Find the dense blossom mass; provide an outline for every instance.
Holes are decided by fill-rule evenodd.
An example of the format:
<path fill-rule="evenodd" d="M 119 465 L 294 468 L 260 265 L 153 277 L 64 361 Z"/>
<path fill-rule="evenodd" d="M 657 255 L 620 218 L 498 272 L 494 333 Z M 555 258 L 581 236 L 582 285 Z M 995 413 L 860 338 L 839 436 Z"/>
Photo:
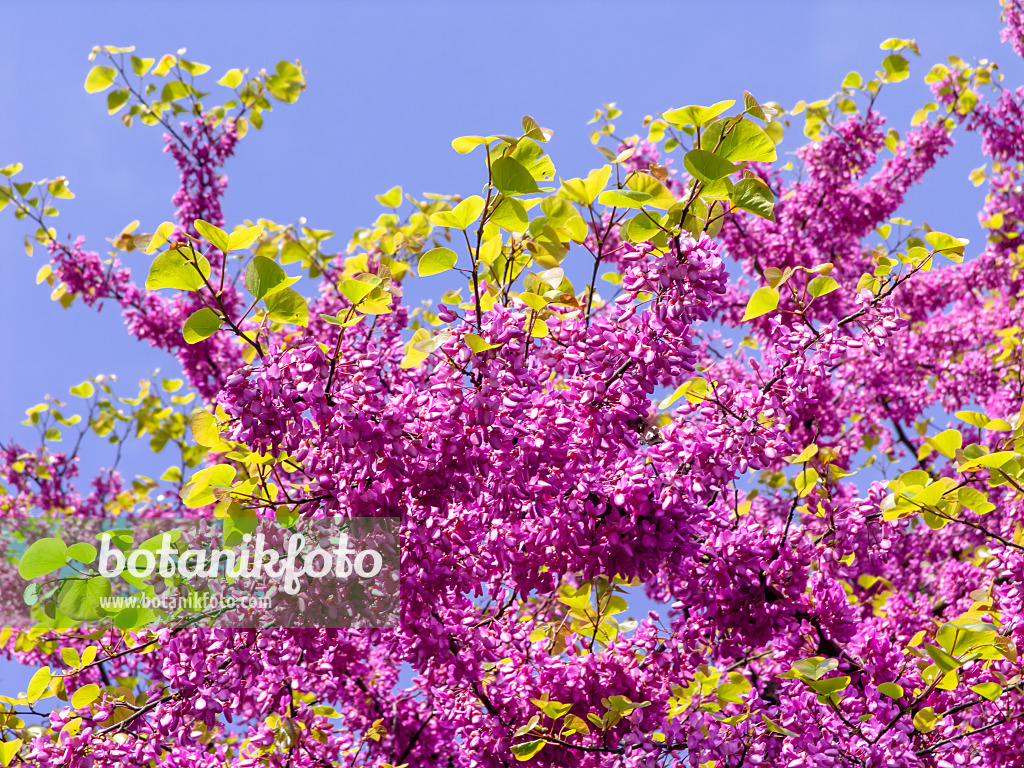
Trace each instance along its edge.
<path fill-rule="evenodd" d="M 296 102 L 306 81 L 291 63 L 251 78 L 235 69 L 223 77 L 232 101 L 210 108 L 190 82 L 207 68 L 169 55 L 155 63 L 109 47 L 85 84 L 131 121 L 161 126 L 181 179 L 173 219 L 142 239 L 130 226 L 106 258 L 48 228 L 49 205 L 71 196 L 64 179 L 0 187 L 0 201 L 31 222 L 53 261 L 39 274 L 62 303 L 119 304 L 129 333 L 177 357 L 185 380 L 144 381 L 137 396 L 116 399 L 113 382 L 97 376 L 71 391 L 86 411 L 54 398 L 28 411 L 44 438 L 40 446 L 0 445 L 1 509 L 8 515 L 290 514 L 401 518 L 402 614 L 397 629 L 212 628 L 184 620 L 153 626 L 123 614 L 57 631 L 54 602 L 36 629 L 0 632 L 5 655 L 40 669 L 28 691 L 2 697 L 0 762 L 52 767 L 157 766 L 594 766 L 1020 767 L 1024 705 L 1024 377 L 1022 367 L 1024 88 L 1009 89 L 994 65 L 951 58 L 926 74 L 935 99 L 901 136 L 875 106 L 907 76 L 913 41 L 892 39 L 874 80 L 851 73 L 835 97 L 786 111 L 754 99 L 673 110 L 646 121 L 647 137 L 617 138 L 614 105 L 598 111 L 594 138 L 609 162 L 585 178 L 554 180 L 547 130 L 525 117 L 522 136 L 460 137 L 452 147 L 481 169 L 481 195 L 414 199 L 396 188 L 378 197 L 385 211 L 339 254 L 323 251 L 331 232 L 261 219 L 225 227 L 223 165 L 273 104 Z M 905 197 L 946 154 L 959 130 L 978 133 L 986 164 L 971 176 L 989 189 L 979 220 L 989 235 L 981 247 L 899 217 Z M 78 474 L 79 429 L 121 445 L 175 454 L 161 479 L 123 477 L 115 465 L 84 486 Z M 459 276 L 436 305 L 403 304 L 403 281 Z M 1024 8 L 1003 0 L 1004 40 L 1024 56 Z M 787 169 L 772 162 L 801 126 L 808 141 Z M 116 256 L 134 249 L 155 260 L 145 281 Z M 666 609 L 636 616 L 641 591 Z M 167 87 L 120 88 L 140 75 Z M 11 554 L 2 578 L 18 574 Z"/>

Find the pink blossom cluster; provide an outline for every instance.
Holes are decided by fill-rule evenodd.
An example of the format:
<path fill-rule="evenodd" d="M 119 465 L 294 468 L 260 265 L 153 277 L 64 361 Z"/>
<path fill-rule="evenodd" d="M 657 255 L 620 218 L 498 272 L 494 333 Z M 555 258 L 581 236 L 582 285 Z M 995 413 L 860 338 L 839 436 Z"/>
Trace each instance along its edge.
<path fill-rule="evenodd" d="M 78 242 L 53 249 L 59 279 L 89 303 L 117 300 L 133 335 L 174 353 L 229 443 L 275 460 L 273 482 L 297 513 L 402 518 L 402 617 L 398 628 L 366 630 L 160 628 L 109 634 L 101 663 L 67 675 L 67 693 L 95 684 L 104 691 L 88 708 L 61 704 L 48 715 L 48 731 L 28 736 L 23 760 L 39 766 L 409 766 L 508 767 L 536 740 L 532 764 L 588 768 L 690 766 L 880 767 L 1019 766 L 1024 634 L 1024 557 L 1020 465 L 968 475 L 964 446 L 1018 455 L 1022 399 L 1020 210 L 1021 92 L 1004 91 L 994 106 L 982 102 L 960 121 L 982 137 L 985 156 L 999 163 L 982 216 L 992 237 L 961 264 L 918 255 L 890 219 L 951 146 L 954 127 L 941 118 L 912 127 L 882 161 L 885 119 L 873 109 L 850 116 L 798 152 L 799 172 L 789 177 L 761 163 L 750 168 L 775 191 L 774 221 L 731 210 L 719 236 L 678 234 L 663 247 L 629 241 L 613 212 L 591 218 L 588 236 L 566 259 L 617 271 L 616 295 L 557 294 L 541 317 L 524 297 L 499 291 L 493 303 L 445 301 L 435 315 L 444 330 L 426 361 L 408 366 L 414 317 L 395 291 L 391 311 L 342 328 L 331 319 L 354 312 L 344 254 L 329 262 L 306 329 L 277 325 L 250 359 L 228 329 L 196 345 L 184 345 L 180 323 L 203 304 L 196 294 L 157 295 L 138 288 L 119 264 L 105 265 Z M 193 219 L 222 224 L 223 166 L 238 139 L 229 125 L 198 120 L 167 141 L 182 178 L 174 201 L 178 231 L 194 234 Z M 75 457 L 9 447 L 0 456 L 9 512 L 66 507 L 88 513 L 124 490 L 119 476 L 106 474 L 86 497 L 73 489 Z M 894 517 L 893 481 L 909 469 L 920 486 L 947 482 L 960 493 L 955 504 Z M 992 628 L 984 656 L 959 652 L 955 669 L 938 675 L 943 628 L 965 617 Z M 626 173 L 664 165 L 672 194 L 686 196 L 686 182 L 649 142 L 632 140 Z M 20 646 L 12 634 L 3 651 L 27 664 L 62 666 L 58 651 Z M 752 289 L 769 286 L 779 291 L 778 308 L 744 320 Z M 669 607 L 626 622 L 637 588 Z M 361 252 L 365 271 L 377 276 L 392 243 Z M 1017 3 L 1003 3 L 1009 38 L 1019 50 L 1021 19 Z M 232 317 L 248 306 L 230 278 L 220 298 Z M 134 677 L 133 702 L 119 704 L 116 679 Z M 814 276 L 833 278 L 837 288 L 810 299 Z M 944 451 L 945 429 L 959 428 L 963 445 Z M 969 425 L 951 414 L 983 412 L 986 426 Z M 873 233 L 888 225 L 894 233 L 880 249 Z M 65 644 L 82 650 L 97 639 L 73 637 Z M 212 281 L 227 267 L 214 252 Z"/>

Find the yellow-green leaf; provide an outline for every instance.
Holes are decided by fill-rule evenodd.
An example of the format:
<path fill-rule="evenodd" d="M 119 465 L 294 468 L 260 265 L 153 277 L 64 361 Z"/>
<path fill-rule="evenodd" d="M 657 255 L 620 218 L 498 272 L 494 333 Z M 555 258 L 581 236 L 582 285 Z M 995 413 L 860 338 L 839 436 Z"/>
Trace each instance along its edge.
<path fill-rule="evenodd" d="M 765 286 L 757 289 L 748 302 L 744 315 L 742 319 L 747 320 L 761 316 L 777 309 L 779 303 L 780 295 L 778 291 L 774 288 Z"/>
<path fill-rule="evenodd" d="M 81 709 L 88 706 L 98 698 L 100 693 L 100 687 L 96 684 L 88 684 L 78 689 L 71 697 L 72 706 L 77 709 Z"/>
<path fill-rule="evenodd" d="M 115 80 L 118 72 L 112 67 L 97 65 L 90 70 L 87 76 L 85 83 L 85 89 L 89 94 L 101 92 L 111 86 Z"/>
<path fill-rule="evenodd" d="M 342 281 L 340 288 L 343 294 L 355 305 L 359 304 L 376 286 L 374 283 L 351 279 Z"/>
<path fill-rule="evenodd" d="M 476 147 L 488 144 L 494 137 L 468 136 L 455 138 L 452 142 L 452 147 L 458 154 L 467 154 L 473 151 Z"/>
<path fill-rule="evenodd" d="M 236 88 L 242 81 L 244 74 L 242 70 L 235 68 L 227 71 L 224 76 L 217 81 L 218 84 L 231 88 Z"/>
<path fill-rule="evenodd" d="M 209 223 L 202 220 L 196 220 L 194 224 L 196 231 L 214 247 L 222 251 L 229 251 L 229 237 L 225 231 Z"/>
<path fill-rule="evenodd" d="M 971 686 L 971 690 L 989 701 L 993 701 L 1003 694 L 1003 688 L 996 682 L 985 682 Z"/>
<path fill-rule="evenodd" d="M 27 693 L 28 702 L 31 704 L 37 701 L 43 694 L 46 691 L 52 677 L 49 666 L 44 666 L 33 675 L 28 684 Z"/>
<path fill-rule="evenodd" d="M 418 265 L 418 272 L 421 277 L 430 276 L 442 273 L 449 270 L 454 267 L 457 262 L 457 256 L 455 252 L 447 248 L 435 248 L 421 255 Z"/>
<path fill-rule="evenodd" d="M 818 275 L 809 281 L 807 288 L 809 294 L 814 297 L 822 296 L 832 292 L 838 289 L 839 285 L 837 281 L 831 277 L 826 275 Z"/>
<path fill-rule="evenodd" d="M 228 250 L 247 249 L 262 235 L 265 230 L 264 225 L 254 225 L 231 233 L 228 239 Z"/>
<path fill-rule="evenodd" d="M 735 104 L 735 100 L 727 100 L 715 104 L 709 107 L 698 106 L 694 105 L 676 109 L 663 113 L 663 117 L 670 123 L 676 126 L 699 126 L 730 108 Z"/>
<path fill-rule="evenodd" d="M 222 443 L 216 419 L 212 414 L 206 411 L 198 411 L 192 416 L 191 423 L 191 430 L 194 438 L 197 443 L 202 446 L 212 448 L 220 446 Z"/>
<path fill-rule="evenodd" d="M 203 307 L 192 314 L 185 322 L 182 333 L 187 344 L 195 344 L 212 336 L 220 327 L 223 319 L 209 307 Z"/>
<path fill-rule="evenodd" d="M 938 717 L 932 707 L 925 707 L 916 714 L 913 719 L 913 723 L 916 729 L 922 733 L 928 733 L 934 730 Z"/>
<path fill-rule="evenodd" d="M 15 757 L 19 752 L 23 744 L 22 739 L 15 739 L 11 741 L 0 743 L 0 763 L 6 768 L 10 765 Z"/>
<path fill-rule="evenodd" d="M 904 695 L 903 687 L 895 683 L 887 682 L 878 685 L 877 688 L 879 692 L 891 699 L 898 700 Z"/>
<path fill-rule="evenodd" d="M 538 739 L 511 746 L 511 750 L 517 761 L 528 761 L 541 751 L 545 744 L 544 740 Z"/>
<path fill-rule="evenodd" d="M 152 254 L 155 250 L 168 241 L 175 229 L 175 225 L 171 222 L 166 222 L 161 223 L 153 234 L 146 234 L 135 237 L 132 241 L 136 247 L 142 250 L 147 254 Z"/>

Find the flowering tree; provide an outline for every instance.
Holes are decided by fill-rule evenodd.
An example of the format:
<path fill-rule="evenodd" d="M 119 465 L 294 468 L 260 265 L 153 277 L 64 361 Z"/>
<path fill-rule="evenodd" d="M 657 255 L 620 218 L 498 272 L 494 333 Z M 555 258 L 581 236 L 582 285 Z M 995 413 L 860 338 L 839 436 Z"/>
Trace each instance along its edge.
<path fill-rule="evenodd" d="M 81 408 L 53 399 L 28 410 L 43 439 L 39 447 L 1 446 L 6 515 L 210 514 L 400 516 L 402 523 L 402 617 L 398 629 L 204 628 L 191 622 L 157 626 L 115 613 L 94 624 L 3 631 L 5 654 L 40 668 L 25 693 L 3 697 L 1 763 L 41 765 L 506 766 L 520 762 L 564 766 L 1019 766 L 1024 599 L 1024 378 L 1021 371 L 1024 89 L 1007 90 L 995 65 L 951 58 L 926 74 L 935 96 L 904 133 L 886 127 L 875 97 L 908 76 L 914 41 L 891 39 L 876 76 L 848 75 L 833 98 L 785 110 L 753 98 L 671 110 L 645 122 L 647 138 L 617 139 L 614 106 L 597 111 L 594 141 L 608 162 L 584 178 L 558 179 L 546 145 L 552 134 L 527 117 L 521 134 L 456 138 L 452 148 L 481 169 L 479 195 L 414 199 L 397 187 L 377 197 L 385 211 L 339 254 L 325 251 L 331 232 L 259 219 L 225 228 L 221 167 L 274 102 L 293 103 L 306 85 L 300 67 L 284 62 L 271 74 L 226 73 L 227 103 L 210 107 L 196 83 L 208 67 L 169 55 L 156 62 L 107 46 L 85 82 L 124 121 L 158 125 L 181 174 L 174 219 L 141 236 L 129 227 L 106 259 L 50 228 L 55 202 L 72 196 L 64 179 L 20 183 L 9 165 L 0 203 L 35 225 L 34 241 L 52 256 L 39 275 L 61 303 L 119 304 L 129 333 L 175 355 L 188 381 L 145 381 L 137 396 L 118 400 L 101 376 L 71 390 Z M 990 234 L 982 247 L 898 217 L 905 195 L 947 151 L 958 129 L 979 133 L 986 162 L 973 178 L 990 189 L 979 218 Z M 112 467 L 81 488 L 76 463 L 86 433 L 174 456 L 162 478 L 126 480 Z M 436 305 L 412 309 L 402 303 L 402 282 L 444 273 L 460 280 Z M 795 166 L 776 167 L 776 146 L 802 113 L 805 138 Z M 1018 0 L 1003 0 L 1004 37 L 1024 56 L 1024 16 Z M 627 622 L 629 598 L 641 587 L 672 610 Z M 149 255 L 149 273 L 133 275 L 119 257 L 135 250 Z M 402 664 L 414 672 L 408 688 L 398 685 Z"/>

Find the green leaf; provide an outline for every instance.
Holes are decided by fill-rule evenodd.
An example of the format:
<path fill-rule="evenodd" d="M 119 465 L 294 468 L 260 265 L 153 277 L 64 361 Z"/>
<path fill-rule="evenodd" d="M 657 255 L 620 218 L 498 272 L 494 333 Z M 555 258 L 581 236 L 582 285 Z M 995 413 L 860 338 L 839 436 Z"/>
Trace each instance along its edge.
<path fill-rule="evenodd" d="M 380 286 L 376 286 L 358 307 L 358 312 L 367 315 L 375 315 L 388 314 L 393 310 L 392 305 L 393 296 L 390 292 L 383 290 Z"/>
<path fill-rule="evenodd" d="M 308 326 L 308 305 L 301 295 L 291 288 L 284 288 L 265 297 L 264 302 L 267 308 L 270 319 L 279 322 L 290 323 L 300 326 Z"/>
<path fill-rule="evenodd" d="M 995 510 L 995 505 L 990 502 L 986 494 L 973 488 L 963 487 L 958 490 L 957 495 L 957 501 L 964 506 L 972 510 L 979 515 L 983 515 Z"/>
<path fill-rule="evenodd" d="M 790 457 L 785 457 L 785 460 L 791 463 L 803 463 L 808 461 L 819 453 L 819 448 L 817 444 L 811 443 L 800 452 L 800 453 Z"/>
<path fill-rule="evenodd" d="M 971 411 L 963 410 L 955 413 L 955 416 L 961 420 L 980 428 L 985 428 L 990 422 L 988 416 L 982 413 Z"/>
<path fill-rule="evenodd" d="M 341 319 L 337 316 L 325 314 L 320 314 L 321 320 L 335 326 L 344 327 L 348 327 L 362 321 L 364 315 L 360 314 L 354 316 L 347 320 Z"/>
<path fill-rule="evenodd" d="M 149 290 L 158 290 L 164 288 L 191 291 L 198 291 L 204 284 L 204 278 L 208 278 L 210 274 L 210 266 L 208 260 L 203 256 L 198 256 L 198 268 L 192 263 L 187 260 L 184 254 L 190 252 L 179 249 L 173 249 L 160 253 L 152 263 L 144 286 Z"/>
<path fill-rule="evenodd" d="M 119 611 L 113 620 L 114 627 L 123 631 L 127 631 L 144 625 L 150 622 L 154 616 L 151 610 L 147 609 L 141 609 L 134 606 L 130 606 Z"/>
<path fill-rule="evenodd" d="M 939 647 L 931 644 L 925 644 L 925 651 L 940 670 L 944 673 L 948 673 L 962 666 L 962 662 Z"/>
<path fill-rule="evenodd" d="M 66 557 L 87 564 L 93 562 L 97 555 L 97 551 L 94 546 L 86 542 L 78 542 L 67 548 Z"/>
<path fill-rule="evenodd" d="M 285 103 L 295 103 L 305 87 L 305 79 L 300 69 L 289 61 L 279 61 L 276 66 L 276 74 L 268 76 L 265 81 L 267 89 L 274 98 Z"/>
<path fill-rule="evenodd" d="M 792 737 L 797 737 L 798 734 L 782 726 L 768 717 L 762 709 L 761 716 L 766 726 L 769 731 L 780 735 Z"/>
<path fill-rule="evenodd" d="M 114 82 L 117 76 L 117 72 L 115 68 L 106 66 L 96 65 L 90 71 L 87 76 L 85 83 L 85 89 L 89 94 L 101 92 L 111 86 Z"/>
<path fill-rule="evenodd" d="M 662 231 L 659 225 L 663 219 L 659 213 L 649 213 L 644 210 L 626 222 L 624 229 L 626 235 L 631 242 L 637 243 L 650 240 L 655 237 Z"/>
<path fill-rule="evenodd" d="M 185 506 L 189 508 L 197 508 L 213 502 L 215 498 L 210 490 L 211 487 L 229 487 L 234 481 L 237 471 L 235 467 L 225 464 L 218 464 L 195 473 L 187 485 L 182 488 L 181 497 Z"/>
<path fill-rule="evenodd" d="M 962 472 L 975 469 L 979 467 L 998 468 L 1014 457 L 1014 451 L 1002 451 L 983 455 L 965 462 L 958 466 L 959 471 Z"/>
<path fill-rule="evenodd" d="M 262 225 L 255 225 L 232 232 L 229 236 L 228 241 L 228 250 L 239 250 L 249 248 L 263 233 L 266 228 Z"/>
<path fill-rule="evenodd" d="M 173 234 L 176 226 L 171 222 L 162 222 L 154 233 L 141 235 L 133 239 L 134 245 L 148 254 L 152 254 L 159 247 L 168 241 Z"/>
<path fill-rule="evenodd" d="M 421 354 L 424 359 L 449 341 L 452 335 L 450 330 L 445 330 L 435 336 L 433 336 L 423 329 L 418 329 L 406 347 L 407 353 L 407 357 L 414 358 L 418 358 Z M 413 363 L 410 367 L 415 367 L 420 361 Z M 404 361 L 402 367 L 406 367 Z"/>
<path fill-rule="evenodd" d="M 742 319 L 746 320 L 758 317 L 777 309 L 779 303 L 780 295 L 778 291 L 774 288 L 765 286 L 757 289 L 752 295 L 748 302 L 744 315 Z"/>
<path fill-rule="evenodd" d="M 724 178 L 735 172 L 737 167 L 724 158 L 705 150 L 699 149 L 693 149 L 684 156 L 684 166 L 689 173 L 701 181 L 708 183 Z"/>
<path fill-rule="evenodd" d="M 769 221 L 775 221 L 773 210 L 775 200 L 770 188 L 759 179 L 747 178 L 736 183 L 730 193 L 730 200 L 735 207 L 745 210 Z"/>
<path fill-rule="evenodd" d="M 939 719 L 932 707 L 925 707 L 915 714 L 913 718 L 914 727 L 921 733 L 928 733 L 935 729 L 935 724 Z"/>
<path fill-rule="evenodd" d="M 218 84 L 231 88 L 235 88 L 242 82 L 244 75 L 243 70 L 235 68 L 227 71 L 224 76 L 217 81 Z"/>
<path fill-rule="evenodd" d="M 222 520 L 223 541 L 225 546 L 233 547 L 241 544 L 244 535 L 253 533 L 258 526 L 259 521 L 254 511 L 244 509 L 238 504 L 231 504 L 228 513 Z"/>
<path fill-rule="evenodd" d="M 879 692 L 891 699 L 898 700 L 904 695 L 904 691 L 901 685 L 890 682 L 878 684 L 877 688 Z"/>
<path fill-rule="evenodd" d="M 82 621 L 90 621 L 100 618 L 101 599 L 111 596 L 111 583 L 106 577 L 96 576 L 88 579 L 77 579 L 66 581 L 58 596 L 58 603 L 61 611 L 69 618 Z"/>
<path fill-rule="evenodd" d="M 953 458 L 957 450 L 961 448 L 963 444 L 963 439 L 961 434 L 958 430 L 952 429 L 944 431 L 932 438 L 926 438 L 926 442 L 947 458 Z"/>
<path fill-rule="evenodd" d="M 210 67 L 211 66 L 183 59 L 179 61 L 181 68 L 191 75 L 195 76 L 199 76 L 209 71 Z"/>
<path fill-rule="evenodd" d="M 971 686 L 971 690 L 989 701 L 994 701 L 1002 695 L 1003 691 L 1002 687 L 997 682 L 986 682 Z"/>
<path fill-rule="evenodd" d="M 72 395 L 86 399 L 92 397 L 95 392 L 95 388 L 92 382 L 88 380 L 86 380 L 75 386 L 71 387 L 69 391 Z"/>
<path fill-rule="evenodd" d="M 837 281 L 829 276 L 825 275 L 818 275 L 810 280 L 807 286 L 808 293 L 815 298 L 832 292 L 838 289 L 839 285 Z"/>
<path fill-rule="evenodd" d="M 108 114 L 112 115 L 117 113 L 127 102 L 130 96 L 130 91 L 126 88 L 112 91 L 108 94 L 107 99 Z"/>
<path fill-rule="evenodd" d="M 601 193 L 598 198 L 598 203 L 611 207 L 630 208 L 634 209 L 640 208 L 653 197 L 649 194 L 628 189 L 611 189 Z"/>
<path fill-rule="evenodd" d="M 355 305 L 359 304 L 365 297 L 373 291 L 377 284 L 359 280 L 349 279 L 343 281 L 340 286 L 343 294 Z"/>
<path fill-rule="evenodd" d="M 467 154 L 472 152 L 476 147 L 489 144 L 495 137 L 467 136 L 457 138 L 452 141 L 452 148 L 459 154 Z"/>
<path fill-rule="evenodd" d="M 58 538 L 43 538 L 31 544 L 19 559 L 18 571 L 22 578 L 29 580 L 56 571 L 65 565 L 67 548 L 64 542 Z"/>
<path fill-rule="evenodd" d="M 704 378 L 699 377 L 686 382 L 678 387 L 673 393 L 662 400 L 658 405 L 659 410 L 667 409 L 681 397 L 685 397 L 688 402 L 696 404 L 703 402 L 707 392 L 707 383 Z"/>
<path fill-rule="evenodd" d="M 183 328 L 183 336 L 187 344 L 195 344 L 213 335 L 221 327 L 222 318 L 210 308 L 204 307 L 193 313 L 186 321 Z"/>
<path fill-rule="evenodd" d="M 479 218 L 485 204 L 479 195 L 473 195 L 460 203 L 452 210 L 452 214 L 459 223 L 459 228 L 463 230 Z"/>
<path fill-rule="evenodd" d="M 168 103 L 183 99 L 193 92 L 192 88 L 186 83 L 175 80 L 165 83 L 161 93 L 161 100 Z"/>
<path fill-rule="evenodd" d="M 740 120 L 721 141 L 716 154 L 736 163 L 773 161 L 777 159 L 777 155 L 774 142 L 762 128 L 750 120 Z"/>
<path fill-rule="evenodd" d="M 573 732 L 585 735 L 589 735 L 590 729 L 585 720 L 573 714 L 567 714 L 564 719 L 564 724 L 567 729 Z"/>
<path fill-rule="evenodd" d="M 229 245 L 230 239 L 227 233 L 222 229 L 202 220 L 195 220 L 194 225 L 197 232 L 214 247 L 222 251 L 226 251 L 230 250 Z"/>
<path fill-rule="evenodd" d="M 134 74 L 140 77 L 144 76 L 152 66 L 155 60 L 151 58 L 140 58 L 135 56 L 131 56 L 130 59 L 132 70 Z"/>
<path fill-rule="evenodd" d="M 956 238 L 948 234 L 936 231 L 926 233 L 925 237 L 926 241 L 931 245 L 934 251 L 947 255 L 952 254 L 962 256 L 964 252 L 964 247 L 969 244 L 969 240 L 960 238 Z"/>
<path fill-rule="evenodd" d="M 61 655 L 62 659 L 68 667 L 75 669 L 81 668 L 82 664 L 78 650 L 74 648 L 66 647 L 61 650 Z"/>
<path fill-rule="evenodd" d="M 830 672 L 838 668 L 838 660 L 831 658 L 825 658 L 820 656 L 816 656 L 811 658 L 799 660 L 792 665 L 792 669 L 801 676 L 813 680 L 818 680 Z"/>
<path fill-rule="evenodd" d="M 521 233 L 526 231 L 530 225 L 527 211 L 523 203 L 510 196 L 502 200 L 489 217 L 488 221 L 511 232 Z"/>
<path fill-rule="evenodd" d="M 23 740 L 19 738 L 9 741 L 0 743 L 0 764 L 7 768 L 18 754 L 23 744 Z"/>
<path fill-rule="evenodd" d="M 571 710 L 572 705 L 559 702 L 534 698 L 529 701 L 542 710 L 550 719 L 559 719 Z"/>
<path fill-rule="evenodd" d="M 42 695 L 46 690 L 52 678 L 51 672 L 49 666 L 45 666 L 34 673 L 29 682 L 27 690 L 27 698 L 30 704 L 35 703 Z"/>
<path fill-rule="evenodd" d="M 434 225 L 464 230 L 478 219 L 485 206 L 485 202 L 480 196 L 472 196 L 458 203 L 452 211 L 443 211 L 432 214 L 430 220 Z"/>
<path fill-rule="evenodd" d="M 892 54 L 884 59 L 882 63 L 883 68 L 886 74 L 886 80 L 889 82 L 899 82 L 909 77 L 909 62 L 902 55 L 896 54 Z"/>
<path fill-rule="evenodd" d="M 219 446 L 222 443 L 216 419 L 212 414 L 206 411 L 196 411 L 191 420 L 191 431 L 196 443 L 202 446 L 211 448 Z"/>
<path fill-rule="evenodd" d="M 753 95 L 748 91 L 744 91 L 744 101 L 745 113 L 769 123 L 771 119 L 779 114 L 779 110 L 773 107 L 761 105 Z"/>
<path fill-rule="evenodd" d="M 852 71 L 847 74 L 842 83 L 842 88 L 859 88 L 862 84 L 863 80 L 861 75 L 857 71 Z"/>
<path fill-rule="evenodd" d="M 466 335 L 465 340 L 474 353 L 478 353 L 498 347 L 498 344 L 491 344 L 478 335 L 470 333 Z"/>
<path fill-rule="evenodd" d="M 819 680 L 806 681 L 809 686 L 818 693 L 827 696 L 843 691 L 847 688 L 851 680 L 850 676 L 840 676 Z"/>
<path fill-rule="evenodd" d="M 271 259 L 257 255 L 248 264 L 245 275 L 245 287 L 257 300 L 286 287 L 288 278 L 281 266 Z"/>
<path fill-rule="evenodd" d="M 76 709 L 83 709 L 96 700 L 100 694 L 100 687 L 96 684 L 88 684 L 78 689 L 71 697 L 71 704 Z"/>
<path fill-rule="evenodd" d="M 709 107 L 698 106 L 694 105 L 676 109 L 663 113 L 663 117 L 670 123 L 676 126 L 699 126 L 730 108 L 735 104 L 735 100 L 727 100 L 715 104 Z"/>
<path fill-rule="evenodd" d="M 606 165 L 589 173 L 586 179 L 576 179 L 563 180 L 560 193 L 563 197 L 579 202 L 584 205 L 590 205 L 607 185 L 612 168 L 610 165 Z"/>
<path fill-rule="evenodd" d="M 511 746 L 511 750 L 517 761 L 527 761 L 533 758 L 545 746 L 545 741 L 538 739 Z"/>
<path fill-rule="evenodd" d="M 812 467 L 804 467 L 794 480 L 794 486 L 797 491 L 800 498 L 806 497 L 813 491 L 820 478 L 820 476 L 816 469 Z"/>
<path fill-rule="evenodd" d="M 652 207 L 666 210 L 671 207 L 677 202 L 674 196 L 667 186 L 658 179 L 648 173 L 634 172 L 629 175 L 626 182 L 628 189 L 647 194 L 651 197 L 645 204 Z"/>
<path fill-rule="evenodd" d="M 418 265 L 418 272 L 421 277 L 430 276 L 442 273 L 449 270 L 454 267 L 457 261 L 457 256 L 455 252 L 447 248 L 435 248 L 423 254 L 420 258 Z"/>
<path fill-rule="evenodd" d="M 524 137 L 530 138 L 545 143 L 549 141 L 553 135 L 553 130 L 541 127 L 534 118 L 525 115 L 522 120 L 522 124 L 524 132 Z"/>
<path fill-rule="evenodd" d="M 491 165 L 491 175 L 494 186 L 503 194 L 511 196 L 531 193 L 540 191 L 534 178 L 522 163 L 512 157 L 504 157 L 493 161 Z"/>
<path fill-rule="evenodd" d="M 382 206 L 393 208 L 397 208 L 401 204 L 403 191 L 401 186 L 395 186 L 382 195 L 376 195 L 375 198 Z"/>

